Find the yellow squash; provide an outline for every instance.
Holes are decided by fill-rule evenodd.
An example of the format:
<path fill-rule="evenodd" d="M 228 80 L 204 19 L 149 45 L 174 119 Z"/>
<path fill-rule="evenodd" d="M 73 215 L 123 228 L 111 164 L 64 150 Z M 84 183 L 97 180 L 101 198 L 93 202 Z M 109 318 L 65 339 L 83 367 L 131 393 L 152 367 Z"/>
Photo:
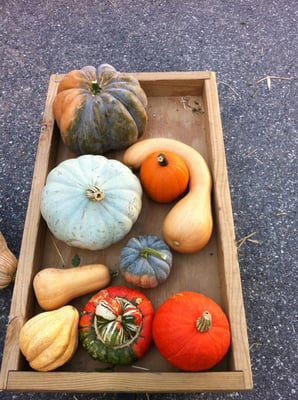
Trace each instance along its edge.
<path fill-rule="evenodd" d="M 27 360 L 32 369 L 39 371 L 51 371 L 63 365 L 73 357 L 78 345 L 78 329 L 79 313 L 77 309 L 72 306 L 68 305 L 55 310 L 43 312 L 33 317 L 26 322 L 20 330 L 19 343 L 20 349 Z"/>
<path fill-rule="evenodd" d="M 10 250 L 8 247 L 7 243 L 2 233 L 0 231 L 0 289 L 2 289 L 8 286 L 14 279 L 14 277 L 16 272 L 18 260 Z"/>

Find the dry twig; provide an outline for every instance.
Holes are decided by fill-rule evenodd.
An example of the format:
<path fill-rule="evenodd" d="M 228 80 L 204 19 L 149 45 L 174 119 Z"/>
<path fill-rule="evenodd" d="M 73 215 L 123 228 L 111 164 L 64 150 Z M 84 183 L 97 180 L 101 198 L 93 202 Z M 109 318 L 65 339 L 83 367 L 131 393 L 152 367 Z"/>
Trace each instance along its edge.
<path fill-rule="evenodd" d="M 220 83 L 228 87 L 237 97 L 241 97 L 239 93 L 230 85 L 227 83 L 223 81 L 219 81 L 218 83 Z"/>
<path fill-rule="evenodd" d="M 145 367 L 142 367 L 137 365 L 133 365 L 130 367 L 137 369 L 143 370 L 146 371 L 150 371 L 150 369 Z"/>
<path fill-rule="evenodd" d="M 279 217 L 282 216 L 286 216 L 289 214 L 286 212 L 279 212 L 275 215 Z"/>
<path fill-rule="evenodd" d="M 284 80 L 291 80 L 292 78 L 278 76 L 272 75 L 268 75 L 263 78 L 262 78 L 256 82 L 257 84 L 262 82 L 266 80 L 267 81 L 267 85 L 269 92 L 271 89 L 271 79 Z"/>
<path fill-rule="evenodd" d="M 255 149 L 251 151 L 244 156 L 244 158 L 249 158 L 250 157 L 257 152 L 257 149 Z"/>
<path fill-rule="evenodd" d="M 53 237 L 51 236 L 52 241 L 55 248 L 62 262 L 63 266 L 65 266 L 65 262 L 61 253 Z"/>
<path fill-rule="evenodd" d="M 193 105 L 192 103 L 191 105 L 191 100 L 189 97 L 185 96 L 181 97 L 181 99 L 183 106 L 183 108 L 186 110 L 187 107 L 191 109 L 192 112 L 198 112 L 203 113 L 204 111 L 202 105 L 196 100 L 192 100 Z"/>
<path fill-rule="evenodd" d="M 237 243 L 236 241 L 238 251 L 242 245 L 247 241 L 252 243 L 256 244 L 260 243 L 256 240 L 250 238 L 255 235 L 258 232 L 254 231 L 256 232 L 253 232 L 237 241 Z"/>

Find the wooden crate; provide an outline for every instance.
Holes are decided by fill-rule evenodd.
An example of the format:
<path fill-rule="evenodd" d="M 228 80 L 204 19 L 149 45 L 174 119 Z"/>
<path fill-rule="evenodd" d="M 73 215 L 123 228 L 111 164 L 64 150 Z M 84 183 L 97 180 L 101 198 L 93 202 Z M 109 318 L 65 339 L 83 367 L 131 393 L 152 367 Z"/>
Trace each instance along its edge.
<path fill-rule="evenodd" d="M 212 298 L 222 306 L 230 321 L 232 339 L 230 351 L 223 361 L 210 371 L 195 373 L 179 372 L 165 362 L 153 345 L 143 359 L 131 367 L 118 367 L 112 372 L 96 372 L 102 365 L 95 361 L 80 347 L 72 360 L 56 371 L 43 373 L 32 371 L 19 351 L 18 334 L 25 321 L 40 311 L 37 305 L 32 287 L 32 280 L 37 271 L 46 266 L 62 266 L 61 255 L 66 265 L 70 265 L 74 254 L 79 253 L 82 263 L 100 262 L 117 269 L 120 250 L 129 237 L 138 234 L 161 234 L 161 222 L 171 206 L 154 204 L 144 195 L 143 207 L 138 221 L 125 239 L 105 250 L 94 252 L 70 248 L 52 237 L 39 211 L 40 197 L 48 172 L 59 162 L 74 155 L 63 145 L 52 112 L 52 105 L 58 85 L 64 75 L 51 75 L 40 136 L 18 267 L 11 307 L 2 364 L 0 387 L 5 390 L 14 391 L 119 392 L 180 392 L 237 391 L 252 389 L 252 381 L 246 325 L 237 255 L 223 139 L 220 116 L 215 73 L 211 72 L 164 72 L 160 73 L 134 73 L 148 96 L 149 125 L 143 138 L 162 136 L 178 139 L 199 150 L 208 163 L 213 177 L 213 212 L 215 223 L 213 235 L 208 245 L 200 252 L 190 255 L 174 254 L 174 264 L 169 279 L 159 287 L 145 291 L 155 308 L 169 296 L 181 290 L 191 290 L 201 292 Z M 73 303 L 80 311 L 91 295 L 76 299 Z M 121 152 L 106 155 L 121 160 Z M 112 284 L 124 284 L 123 278 L 117 277 Z"/>

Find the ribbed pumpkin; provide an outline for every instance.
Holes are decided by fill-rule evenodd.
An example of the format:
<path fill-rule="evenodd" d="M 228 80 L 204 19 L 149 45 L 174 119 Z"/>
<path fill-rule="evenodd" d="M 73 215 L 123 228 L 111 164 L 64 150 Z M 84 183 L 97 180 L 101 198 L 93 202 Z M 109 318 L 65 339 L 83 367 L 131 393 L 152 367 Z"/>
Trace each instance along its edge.
<path fill-rule="evenodd" d="M 172 254 L 167 244 L 157 236 L 149 236 L 140 236 L 131 238 L 123 248 L 120 255 L 120 264 L 119 269 L 127 282 L 143 288 L 154 288 L 166 280 L 170 273 L 172 265 Z"/>
<path fill-rule="evenodd" d="M 79 313 L 77 309 L 72 306 L 68 305 L 55 310 L 43 312 L 34 316 L 25 323 L 20 331 L 19 341 L 20 349 L 32 368 L 39 371 L 51 371 L 61 366 L 71 359 L 77 349 L 78 341 L 78 329 Z"/>
<path fill-rule="evenodd" d="M 41 212 L 50 230 L 56 238 L 71 246 L 92 250 L 103 249 L 120 240 L 128 233 L 137 219 L 142 206 L 142 188 L 138 178 L 132 173 L 130 169 L 119 161 L 98 155 L 83 155 L 76 158 L 64 160 L 50 172 L 42 192 L 41 203 Z"/>
<path fill-rule="evenodd" d="M 159 152 L 154 152 L 147 157 L 143 162 L 140 169 L 140 179 L 144 189 L 150 198 L 157 202 L 166 203 L 173 201 L 185 192 L 188 185 L 189 177 L 189 171 L 184 161 L 180 156 L 173 152 L 167 151 L 157 151 Z"/>
<path fill-rule="evenodd" d="M 228 319 L 219 305 L 211 299 L 202 294 L 194 292 L 179 292 L 170 297 L 157 309 L 153 323 L 153 338 L 156 346 L 163 357 L 171 364 L 177 368 L 186 371 L 199 371 L 208 370 L 220 362 L 227 352 L 230 344 L 230 329 Z"/>
<path fill-rule="evenodd" d="M 3 235 L 0 230 L 0 290 L 8 286 L 14 279 L 16 272 L 18 261 L 14 254 L 11 252 Z"/>
<path fill-rule="evenodd" d="M 97 68 L 90 66 L 86 66 L 79 70 L 73 70 L 66 74 L 60 83 L 53 104 L 53 112 L 63 141 L 71 150 L 78 154 L 102 154 L 110 150 L 119 150 L 127 147 L 136 141 L 144 132 L 147 122 L 146 108 L 147 104 L 147 98 L 137 79 L 130 74 L 117 72 L 110 64 L 102 64 Z"/>
<path fill-rule="evenodd" d="M 126 365 L 131 364 L 141 358 L 146 353 L 150 346 L 152 339 L 152 323 L 154 312 L 151 302 L 145 295 L 138 291 L 124 286 L 111 286 L 100 291 L 91 298 L 84 308 L 79 323 L 79 333 L 80 341 L 91 357 L 100 361 L 117 365 Z"/>

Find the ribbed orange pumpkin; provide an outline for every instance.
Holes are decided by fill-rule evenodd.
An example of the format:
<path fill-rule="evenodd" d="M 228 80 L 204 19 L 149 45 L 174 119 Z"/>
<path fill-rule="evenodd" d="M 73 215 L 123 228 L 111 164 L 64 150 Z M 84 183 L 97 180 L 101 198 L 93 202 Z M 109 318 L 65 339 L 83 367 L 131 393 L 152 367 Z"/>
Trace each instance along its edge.
<path fill-rule="evenodd" d="M 227 352 L 230 344 L 230 329 L 228 319 L 219 305 L 211 299 L 199 293 L 193 292 L 179 292 L 169 298 L 157 309 L 153 323 L 153 338 L 156 346 L 162 356 L 171 364 L 177 368 L 184 371 L 199 371 L 208 370 L 220 362 Z"/>
<path fill-rule="evenodd" d="M 140 179 L 145 191 L 152 200 L 161 203 L 167 203 L 173 201 L 183 194 L 187 187 L 189 179 L 189 171 L 183 159 L 175 153 L 168 151 L 157 151 L 159 152 L 154 152 L 147 157 L 143 162 L 140 169 Z"/>

